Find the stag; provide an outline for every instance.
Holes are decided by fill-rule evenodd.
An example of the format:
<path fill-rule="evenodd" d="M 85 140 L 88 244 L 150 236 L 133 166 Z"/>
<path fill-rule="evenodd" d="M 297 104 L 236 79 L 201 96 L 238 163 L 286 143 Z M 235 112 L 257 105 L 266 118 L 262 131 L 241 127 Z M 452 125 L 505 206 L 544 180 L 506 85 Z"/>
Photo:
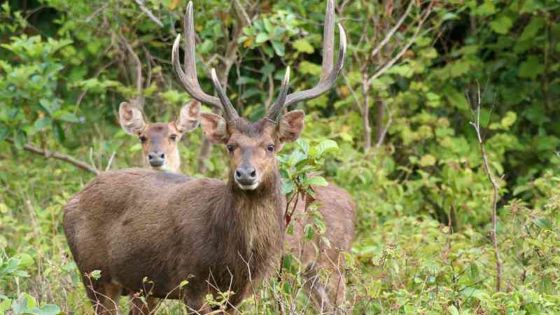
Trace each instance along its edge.
<path fill-rule="evenodd" d="M 277 99 L 267 112 L 266 116 L 254 123 L 240 117 L 223 90 L 213 68 L 212 81 L 218 97 L 211 96 L 202 91 L 196 76 L 194 57 L 194 29 L 192 2 L 188 2 L 186 40 L 190 44 L 185 56 L 187 73 L 183 72 L 179 58 L 180 34 L 173 45 L 172 64 L 187 92 L 196 100 L 223 109 L 223 116 L 210 113 L 200 113 L 200 121 L 205 135 L 210 141 L 226 145 L 230 168 L 226 182 L 215 179 L 193 179 L 177 174 L 140 169 L 131 169 L 102 173 L 69 201 L 64 210 L 63 226 L 72 254 L 83 277 L 87 293 L 97 314 L 114 314 L 118 312 L 115 302 L 123 292 L 141 292 L 150 297 L 181 299 L 191 311 L 207 313 L 212 309 L 204 303 L 205 295 L 228 291 L 232 293 L 227 302 L 227 310 L 235 310 L 254 284 L 268 277 L 278 265 L 284 238 L 283 213 L 286 199 L 282 194 L 276 155 L 283 145 L 298 138 L 304 126 L 304 112 L 297 109 L 283 114 L 284 107 L 321 95 L 333 86 L 342 67 L 346 48 L 345 30 L 339 24 L 340 38 L 339 56 L 335 67 L 333 61 L 334 32 L 326 32 L 323 68 L 323 75 L 317 86 L 308 90 L 288 94 L 290 72 L 287 68 Z M 101 277 L 95 280 L 88 276 L 93 270 L 101 270 Z M 334 23 L 334 9 L 331 2 L 326 13 Z M 142 308 L 143 313 L 151 311 Z"/>
<path fill-rule="evenodd" d="M 345 294 L 345 279 L 343 270 L 343 259 L 342 252 L 349 251 L 354 235 L 355 205 L 350 194 L 343 189 L 329 182 L 327 187 L 320 186 L 312 187 L 315 193 L 311 201 L 308 196 L 292 201 L 295 206 L 292 214 L 293 205 L 288 205 L 292 220 L 290 222 L 293 226 L 293 233 L 286 234 L 285 250 L 299 259 L 305 269 L 306 284 L 305 288 L 319 310 L 330 312 L 343 303 Z M 124 102 L 120 105 L 119 114 L 120 124 L 127 133 L 139 138 L 143 149 L 143 156 L 144 166 L 157 171 L 163 170 L 173 172 L 180 173 L 180 162 L 178 144 L 180 137 L 186 132 L 192 131 L 197 126 L 200 112 L 200 102 L 194 101 L 183 106 L 177 120 L 167 123 L 146 123 L 142 113 L 139 109 Z M 311 202 L 318 204 L 318 211 L 322 216 L 327 227 L 325 235 L 328 242 L 324 242 L 321 238 L 317 237 L 310 242 L 304 241 L 304 227 L 311 222 L 305 212 Z M 320 270 L 327 275 L 326 284 L 319 276 Z M 153 155 L 161 158 L 154 160 Z"/>

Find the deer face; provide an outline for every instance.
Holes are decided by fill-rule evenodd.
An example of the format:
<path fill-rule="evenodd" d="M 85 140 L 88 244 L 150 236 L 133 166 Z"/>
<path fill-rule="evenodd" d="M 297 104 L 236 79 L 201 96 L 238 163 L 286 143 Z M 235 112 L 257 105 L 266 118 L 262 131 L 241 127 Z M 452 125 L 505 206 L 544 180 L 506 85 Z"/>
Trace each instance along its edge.
<path fill-rule="evenodd" d="M 145 123 L 142 112 L 128 103 L 124 102 L 120 104 L 119 113 L 119 117 L 121 126 L 127 133 L 138 137 L 142 145 L 144 165 L 152 168 L 156 170 L 162 170 L 178 172 L 180 167 L 180 159 L 178 149 L 178 144 L 184 134 L 194 129 L 198 126 L 200 107 L 200 103 L 194 102 L 184 105 L 177 120 L 167 123 Z"/>
<path fill-rule="evenodd" d="M 293 111 L 283 115 L 278 124 L 266 119 L 262 119 L 253 124 L 242 118 L 238 118 L 234 121 L 228 123 L 223 117 L 209 113 L 201 113 L 201 125 L 206 137 L 213 142 L 225 145 L 229 155 L 230 172 L 232 179 L 241 190 L 256 190 L 262 182 L 267 182 L 277 171 L 276 155 L 284 143 L 296 140 L 303 129 L 304 123 L 304 113 L 300 111 Z"/>
<path fill-rule="evenodd" d="M 276 100 L 270 107 L 265 117 L 255 123 L 251 123 L 239 116 L 233 105 L 227 96 L 218 79 L 215 69 L 211 71 L 212 80 L 217 97 L 208 94 L 201 89 L 197 76 L 195 56 L 195 47 L 196 43 L 192 1 L 188 2 L 185 18 L 185 65 L 182 65 L 179 57 L 180 35 L 174 41 L 172 52 L 172 64 L 175 71 L 184 88 L 193 99 L 222 110 L 223 117 L 208 113 L 201 114 L 201 124 L 207 138 L 213 142 L 225 144 L 230 156 L 231 175 L 236 184 L 243 190 L 255 190 L 277 170 L 275 155 L 284 142 L 292 141 L 298 138 L 303 128 L 303 111 L 293 111 L 282 115 L 283 109 L 299 102 L 315 98 L 329 90 L 335 83 L 338 75 L 342 69 L 346 48 L 346 36 L 342 25 L 338 24 L 340 37 L 338 59 L 334 64 L 334 49 L 335 9 L 334 0 L 328 0 L 325 19 L 323 50 L 323 58 L 320 81 L 313 88 L 288 94 L 289 87 L 290 67 L 287 68 Z"/>

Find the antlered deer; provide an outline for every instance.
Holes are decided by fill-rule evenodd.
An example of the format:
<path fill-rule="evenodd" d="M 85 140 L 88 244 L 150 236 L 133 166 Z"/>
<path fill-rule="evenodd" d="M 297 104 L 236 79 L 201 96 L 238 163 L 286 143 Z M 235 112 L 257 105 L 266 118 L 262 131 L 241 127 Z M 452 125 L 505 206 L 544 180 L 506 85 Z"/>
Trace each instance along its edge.
<path fill-rule="evenodd" d="M 318 186 L 313 188 L 315 192 L 314 201 L 319 205 L 318 210 L 325 220 L 327 245 L 317 237 L 311 242 L 304 241 L 304 228 L 306 224 L 310 223 L 307 215 L 303 215 L 308 200 L 301 198 L 293 203 L 297 204 L 290 223 L 294 226 L 294 233 L 286 235 L 285 249 L 299 258 L 302 263 L 307 269 L 305 273 L 307 279 L 306 288 L 318 308 L 326 312 L 342 304 L 345 294 L 345 278 L 342 272 L 343 265 L 341 251 L 349 251 L 354 234 L 355 206 L 349 192 L 331 183 L 326 187 Z M 131 106 L 127 103 L 122 103 L 119 110 L 119 118 L 122 128 L 130 134 L 138 137 L 142 143 L 145 166 L 157 170 L 163 170 L 180 173 L 179 152 L 177 144 L 180 136 L 185 132 L 190 131 L 197 126 L 200 113 L 200 103 L 194 101 L 183 106 L 178 120 L 168 123 L 145 123 L 142 112 L 137 108 Z M 169 163 L 165 162 L 166 167 L 162 168 L 161 163 L 150 156 L 153 154 L 161 154 L 164 161 L 172 156 Z M 317 275 L 318 271 L 326 271 L 328 284 L 326 286 Z M 185 126 L 180 128 L 176 126 Z"/>
<path fill-rule="evenodd" d="M 225 144 L 229 154 L 230 169 L 227 182 L 214 179 L 193 179 L 175 174 L 136 169 L 108 172 L 101 174 L 70 200 L 64 210 L 64 230 L 78 268 L 83 275 L 101 269 L 101 278 L 94 280 L 84 276 L 87 292 L 97 313 L 117 313 L 117 308 L 114 302 L 123 291 L 132 292 L 143 291 L 148 295 L 160 298 L 182 299 L 190 309 L 206 313 L 211 310 L 204 302 L 204 296 L 222 291 L 234 291 L 227 304 L 230 310 L 240 303 L 254 283 L 267 277 L 278 265 L 284 234 L 283 214 L 285 201 L 280 189 L 280 177 L 275 154 L 284 143 L 296 140 L 303 129 L 304 115 L 303 111 L 292 111 L 282 115 L 283 108 L 297 102 L 317 97 L 332 87 L 342 67 L 346 45 L 345 33 L 340 24 L 340 47 L 338 61 L 333 68 L 334 31 L 325 32 L 323 75 L 318 85 L 311 89 L 288 94 L 289 68 L 281 85 L 279 96 L 267 113 L 266 117 L 252 123 L 239 116 L 224 92 L 213 69 L 212 80 L 219 99 L 201 91 L 196 75 L 194 59 L 194 35 L 192 3 L 188 2 L 186 37 L 189 46 L 185 56 L 187 73 L 183 72 L 179 58 L 179 35 L 174 43 L 172 59 L 173 66 L 188 93 L 200 102 L 224 108 L 224 117 L 206 112 L 201 114 L 201 124 L 206 137 L 216 143 Z M 331 2 L 327 13 L 326 30 L 334 21 L 334 9 Z M 190 282 L 185 286 L 180 286 L 184 279 Z"/>

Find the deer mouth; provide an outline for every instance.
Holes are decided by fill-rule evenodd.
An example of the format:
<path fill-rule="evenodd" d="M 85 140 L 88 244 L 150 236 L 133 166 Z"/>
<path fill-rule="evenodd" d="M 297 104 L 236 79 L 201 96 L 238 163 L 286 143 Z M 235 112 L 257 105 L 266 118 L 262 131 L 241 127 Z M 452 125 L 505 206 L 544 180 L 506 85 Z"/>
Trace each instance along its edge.
<path fill-rule="evenodd" d="M 244 190 L 248 190 L 248 191 L 257 189 L 257 188 L 259 185 L 258 181 L 251 184 L 242 184 L 238 182 L 237 181 L 237 185 L 238 185 L 240 189 Z"/>

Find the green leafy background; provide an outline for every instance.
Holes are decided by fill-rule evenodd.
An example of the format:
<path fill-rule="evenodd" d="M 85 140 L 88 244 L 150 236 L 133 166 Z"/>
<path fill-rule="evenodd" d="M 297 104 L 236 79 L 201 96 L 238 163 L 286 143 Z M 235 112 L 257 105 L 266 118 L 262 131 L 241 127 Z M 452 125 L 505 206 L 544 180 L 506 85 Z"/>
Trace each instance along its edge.
<path fill-rule="evenodd" d="M 472 1 L 413 1 L 408 17 L 387 45 L 396 48 L 412 41 L 402 56 L 379 76 L 364 86 L 363 75 L 371 76 L 398 53 L 398 49 L 382 49 L 378 56 L 368 57 L 408 6 L 409 2 L 357 0 L 337 2 L 338 18 L 349 34 L 348 57 L 336 87 L 322 97 L 296 106 L 306 111 L 306 127 L 301 140 L 284 148 L 280 157 L 286 193 L 331 181 L 348 190 L 357 202 L 357 235 L 351 251 L 346 254 L 347 295 L 345 309 L 358 314 L 556 314 L 560 312 L 560 88 L 560 4 L 553 0 Z M 92 311 L 62 231 L 62 206 L 94 176 L 69 164 L 25 151 L 26 143 L 72 156 L 101 170 L 140 166 L 141 145 L 119 128 L 116 113 L 120 102 L 138 96 L 135 84 L 135 65 L 123 44 L 123 37 L 140 57 L 147 84 L 143 89 L 144 111 L 151 121 L 171 121 L 182 104 L 189 99 L 178 83 L 170 65 L 171 45 L 181 26 L 186 0 L 140 0 L 161 23 L 161 27 L 146 15 L 136 1 L 32 0 L 2 2 L 0 17 L 0 313 L 33 314 L 83 313 Z M 238 38 L 239 53 L 227 79 L 229 95 L 237 108 L 249 119 L 261 118 L 272 87 L 278 88 L 286 65 L 292 66 L 292 90 L 313 87 L 320 74 L 322 30 L 324 0 L 237 1 L 241 6 L 251 9 L 251 24 L 245 27 Z M 219 67 L 235 23 L 231 0 L 195 1 L 198 69 L 203 89 L 211 91 L 207 69 Z M 307 297 L 301 293 L 301 273 L 296 261 L 289 280 L 273 279 L 240 307 L 246 313 L 278 313 L 278 299 L 290 304 L 296 312 L 314 314 Z M 489 234 L 491 224 L 491 187 L 483 168 L 476 134 L 471 125 L 480 86 L 480 122 L 491 169 L 500 183 L 497 234 L 504 270 L 501 292 L 495 291 L 495 257 Z M 202 174 L 196 164 L 202 133 L 198 130 L 186 136 L 180 149 L 184 174 L 224 178 L 227 159 L 223 149 L 215 146 Z M 414 32 L 415 19 L 430 7 L 432 11 L 419 32 Z M 174 314 L 183 310 L 178 303 L 167 302 L 160 312 Z M 306 234 L 325 232 L 320 216 Z M 385 127 L 386 133 L 379 145 L 375 142 Z M 373 137 L 371 148 L 366 148 L 366 137 Z M 362 106 L 369 99 L 367 113 Z"/>

